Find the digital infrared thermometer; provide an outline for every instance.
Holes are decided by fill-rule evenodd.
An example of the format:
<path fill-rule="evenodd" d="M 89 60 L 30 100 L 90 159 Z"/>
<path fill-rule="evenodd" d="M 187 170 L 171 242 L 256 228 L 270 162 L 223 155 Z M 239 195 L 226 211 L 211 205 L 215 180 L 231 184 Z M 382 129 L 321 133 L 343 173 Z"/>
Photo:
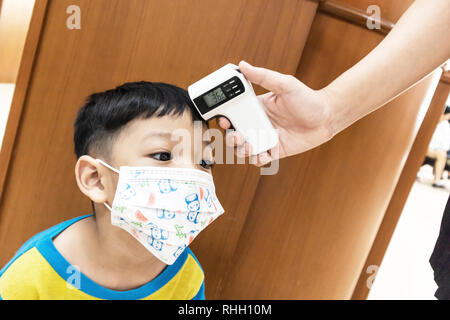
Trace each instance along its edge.
<path fill-rule="evenodd" d="M 245 140 L 251 145 L 251 155 L 259 154 L 276 146 L 278 142 L 278 136 L 255 93 L 251 84 L 244 76 L 236 65 L 232 64 L 228 64 L 201 79 L 188 87 L 188 91 L 190 98 L 203 119 L 207 121 L 218 116 L 223 116 L 227 118 L 235 129 L 243 134 Z"/>

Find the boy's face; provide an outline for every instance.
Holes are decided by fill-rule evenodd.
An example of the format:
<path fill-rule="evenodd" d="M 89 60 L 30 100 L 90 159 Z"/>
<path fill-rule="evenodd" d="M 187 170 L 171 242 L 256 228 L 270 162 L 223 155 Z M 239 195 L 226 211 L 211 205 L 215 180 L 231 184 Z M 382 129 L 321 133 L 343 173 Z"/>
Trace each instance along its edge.
<path fill-rule="evenodd" d="M 116 136 L 111 143 L 108 164 L 117 169 L 123 166 L 153 166 L 179 168 L 191 168 L 205 171 L 211 174 L 211 170 L 208 165 L 214 162 L 212 154 L 212 149 L 208 146 L 209 142 L 203 142 L 201 138 L 206 130 L 206 125 L 199 126 L 195 129 L 190 113 L 186 112 L 181 116 L 173 116 L 153 117 L 146 119 L 136 119 L 128 123 Z M 81 156 L 76 165 L 76 172 L 77 182 L 81 191 L 87 195 L 93 202 L 100 203 L 107 202 L 111 204 L 114 198 L 118 179 L 118 174 L 96 162 L 95 158 L 103 158 L 99 155 Z M 171 187 L 163 184 L 159 186 L 164 190 Z M 198 141 L 194 142 L 194 136 Z M 195 130 L 199 131 L 194 135 Z"/>

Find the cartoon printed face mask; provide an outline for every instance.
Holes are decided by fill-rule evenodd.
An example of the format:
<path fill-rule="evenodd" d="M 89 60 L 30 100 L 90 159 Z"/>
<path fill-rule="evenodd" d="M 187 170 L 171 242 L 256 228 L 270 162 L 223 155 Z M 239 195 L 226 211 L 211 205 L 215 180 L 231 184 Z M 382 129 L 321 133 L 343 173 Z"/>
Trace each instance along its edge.
<path fill-rule="evenodd" d="M 101 160 L 96 159 L 103 165 L 119 174 L 119 179 L 114 199 L 111 208 L 106 202 L 105 204 L 111 212 L 111 223 L 127 231 L 154 255 L 166 264 L 173 264 L 178 257 L 201 231 L 225 211 L 222 207 L 215 194 L 215 188 L 212 176 L 208 173 L 196 169 L 157 167 L 120 167 L 120 172 Z"/>

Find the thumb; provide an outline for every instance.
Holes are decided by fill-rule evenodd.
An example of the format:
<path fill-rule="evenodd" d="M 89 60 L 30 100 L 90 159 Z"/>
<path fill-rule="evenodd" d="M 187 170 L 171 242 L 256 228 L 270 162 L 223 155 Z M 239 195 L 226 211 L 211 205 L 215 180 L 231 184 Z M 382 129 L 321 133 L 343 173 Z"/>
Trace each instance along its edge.
<path fill-rule="evenodd" d="M 239 64 L 239 68 L 246 78 L 251 82 L 261 86 L 266 89 L 276 94 L 280 94 L 289 90 L 290 78 L 289 76 L 275 71 L 264 68 L 258 67 L 253 66 L 248 63 L 242 60 Z"/>

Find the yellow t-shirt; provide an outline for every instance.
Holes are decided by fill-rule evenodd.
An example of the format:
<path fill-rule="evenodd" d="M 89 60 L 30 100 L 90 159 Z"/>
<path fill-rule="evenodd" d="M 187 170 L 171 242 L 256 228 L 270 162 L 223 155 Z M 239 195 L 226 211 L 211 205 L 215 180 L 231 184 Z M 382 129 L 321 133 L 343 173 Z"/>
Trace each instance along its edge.
<path fill-rule="evenodd" d="M 55 299 L 109 299 L 114 300 L 161 299 L 165 300 L 172 299 L 205 299 L 204 292 L 204 273 L 199 263 L 191 250 L 187 247 L 174 263 L 168 266 L 156 277 L 148 283 L 138 288 L 126 291 L 117 291 L 106 288 L 96 283 L 80 272 L 76 267 L 71 265 L 59 252 L 53 244 L 52 239 L 72 224 L 91 215 L 85 215 L 61 223 L 34 236 L 23 245 L 12 259 L 0 272 L 0 299 L 44 299 L 48 300 Z"/>

